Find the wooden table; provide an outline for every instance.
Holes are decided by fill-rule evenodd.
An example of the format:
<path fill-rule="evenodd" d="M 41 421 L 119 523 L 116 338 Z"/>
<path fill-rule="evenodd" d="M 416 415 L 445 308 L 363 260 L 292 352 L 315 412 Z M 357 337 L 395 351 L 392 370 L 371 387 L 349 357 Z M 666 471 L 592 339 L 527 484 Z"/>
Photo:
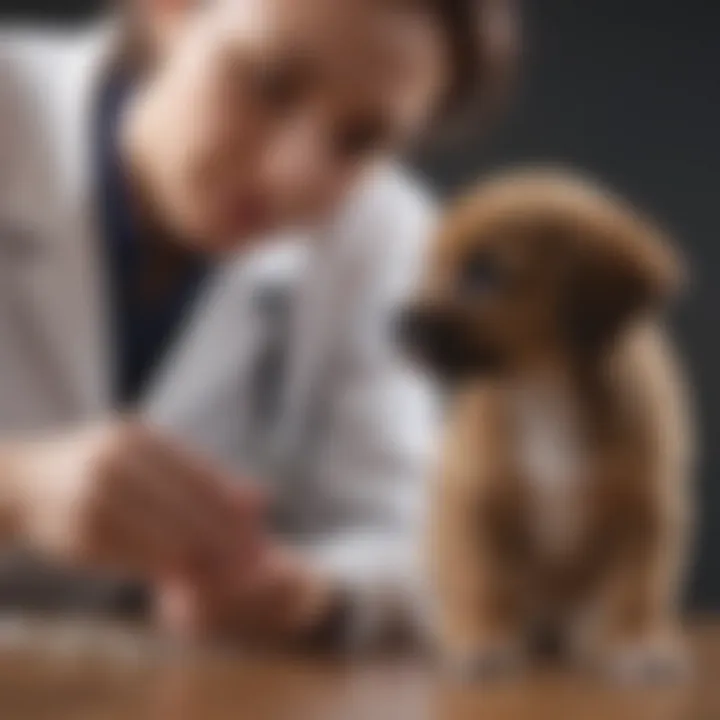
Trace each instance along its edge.
<path fill-rule="evenodd" d="M 461 687 L 441 680 L 418 660 L 393 660 L 353 665 L 307 660 L 211 655 L 176 648 L 163 654 L 151 651 L 135 638 L 108 628 L 67 627 L 55 624 L 21 634 L 4 624 L 0 626 L 0 719 L 8 720 L 322 720 L 720 720 L 720 623 L 696 623 L 691 632 L 696 654 L 697 678 L 683 686 L 638 690 L 612 688 L 589 679 L 547 670 L 522 680 L 481 687 Z"/>

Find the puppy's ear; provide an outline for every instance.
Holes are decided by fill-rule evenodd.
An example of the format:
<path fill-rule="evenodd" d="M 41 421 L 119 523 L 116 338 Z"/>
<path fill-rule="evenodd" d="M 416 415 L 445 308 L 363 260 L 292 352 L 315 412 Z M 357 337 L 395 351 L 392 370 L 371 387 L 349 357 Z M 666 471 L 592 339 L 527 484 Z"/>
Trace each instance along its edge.
<path fill-rule="evenodd" d="M 659 308 L 679 291 L 685 280 L 685 267 L 679 255 L 661 232 L 636 215 L 620 214 L 605 217 L 593 226 L 585 236 L 576 238 L 570 264 L 569 295 L 565 300 L 572 340 L 585 350 L 595 351 L 613 340 L 628 323 L 642 314 Z M 581 232 L 579 222 L 575 232 Z"/>

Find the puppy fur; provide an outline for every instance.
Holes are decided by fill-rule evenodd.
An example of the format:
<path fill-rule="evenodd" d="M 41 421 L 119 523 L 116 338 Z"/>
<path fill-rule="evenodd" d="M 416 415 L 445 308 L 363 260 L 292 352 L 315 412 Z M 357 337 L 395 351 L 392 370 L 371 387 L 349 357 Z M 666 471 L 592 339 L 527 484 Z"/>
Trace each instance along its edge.
<path fill-rule="evenodd" d="M 495 671 L 513 667 L 525 656 L 531 635 L 538 629 L 558 634 L 573 657 L 623 677 L 642 679 L 681 669 L 683 656 L 679 635 L 679 607 L 692 516 L 689 480 L 693 461 L 692 425 L 683 377 L 661 321 L 662 307 L 680 288 L 684 274 L 679 258 L 654 224 L 619 199 L 585 179 L 563 170 L 514 171 L 478 186 L 451 209 L 431 251 L 422 290 L 406 314 L 403 330 L 412 352 L 448 388 L 448 417 L 442 464 L 434 489 L 429 549 L 436 604 L 436 628 L 442 652 L 462 672 Z"/>

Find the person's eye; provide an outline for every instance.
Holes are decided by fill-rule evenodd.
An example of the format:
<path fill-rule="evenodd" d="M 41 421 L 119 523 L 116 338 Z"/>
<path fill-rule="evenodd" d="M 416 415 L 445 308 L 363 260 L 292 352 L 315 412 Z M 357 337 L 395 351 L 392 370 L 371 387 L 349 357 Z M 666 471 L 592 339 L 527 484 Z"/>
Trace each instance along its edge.
<path fill-rule="evenodd" d="M 469 258 L 461 267 L 459 278 L 459 289 L 462 294 L 475 299 L 484 298 L 498 291 L 504 282 L 504 275 L 497 259 L 487 254 L 478 254 Z"/>
<path fill-rule="evenodd" d="M 375 152 L 385 143 L 387 135 L 381 123 L 374 120 L 359 121 L 339 130 L 336 137 L 335 145 L 337 154 L 344 159 L 355 160 L 365 157 Z"/>
<path fill-rule="evenodd" d="M 268 62 L 259 64 L 251 70 L 250 77 L 252 90 L 255 96 L 267 107 L 274 111 L 281 112 L 287 111 L 296 106 L 303 96 L 307 86 L 305 79 L 299 69 L 288 63 L 277 64 Z"/>

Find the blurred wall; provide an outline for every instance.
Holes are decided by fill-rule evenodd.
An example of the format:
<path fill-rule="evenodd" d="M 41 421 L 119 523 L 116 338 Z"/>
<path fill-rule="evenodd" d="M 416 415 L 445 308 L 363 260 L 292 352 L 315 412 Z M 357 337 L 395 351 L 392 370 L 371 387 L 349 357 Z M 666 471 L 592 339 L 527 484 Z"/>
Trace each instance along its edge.
<path fill-rule="evenodd" d="M 522 93 L 504 127 L 486 144 L 474 138 L 458 150 L 429 153 L 418 162 L 440 191 L 449 192 L 475 177 L 477 173 L 508 161 L 559 160 L 589 168 L 659 216 L 673 231 L 690 256 L 696 281 L 676 317 L 676 327 L 696 386 L 702 425 L 703 462 L 701 476 L 701 504 L 703 523 L 693 596 L 696 604 L 720 609 L 720 482 L 720 448 L 712 440 L 720 435 L 720 330 L 716 316 L 720 311 L 720 223 L 717 216 L 720 203 L 720 6 L 717 0 L 543 0 L 526 0 L 527 49 Z M 88 0 L 0 0 L 0 16 L 72 19 L 98 5 Z"/>

